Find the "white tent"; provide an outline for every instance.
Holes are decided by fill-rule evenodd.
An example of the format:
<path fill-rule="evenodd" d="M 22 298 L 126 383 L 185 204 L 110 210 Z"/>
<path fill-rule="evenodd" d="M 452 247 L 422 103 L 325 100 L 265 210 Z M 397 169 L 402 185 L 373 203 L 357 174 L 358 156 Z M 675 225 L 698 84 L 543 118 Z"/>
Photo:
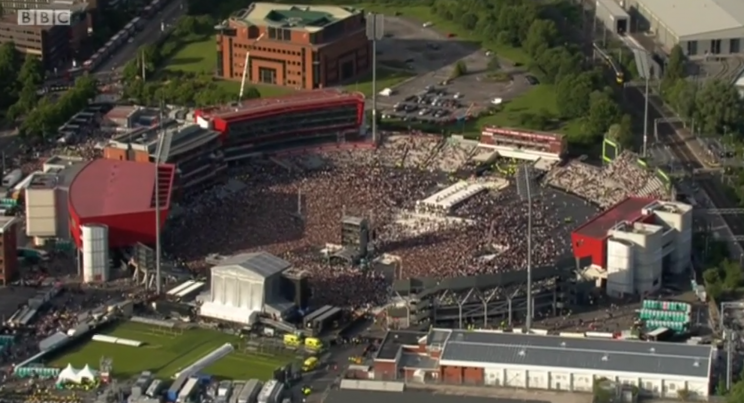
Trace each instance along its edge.
<path fill-rule="evenodd" d="M 71 364 L 68 364 L 68 366 L 60 372 L 57 379 L 58 383 L 72 382 L 77 383 L 78 381 L 78 371 L 73 368 Z"/>
<path fill-rule="evenodd" d="M 77 373 L 77 374 L 79 381 L 86 380 L 95 380 L 96 376 L 96 371 L 92 370 L 86 363 L 86 366 L 81 370 Z"/>
<path fill-rule="evenodd" d="M 57 383 L 80 383 L 85 380 L 95 380 L 97 373 L 87 365 L 83 369 L 79 370 L 74 369 L 70 363 L 66 368 L 62 370 L 58 376 Z"/>

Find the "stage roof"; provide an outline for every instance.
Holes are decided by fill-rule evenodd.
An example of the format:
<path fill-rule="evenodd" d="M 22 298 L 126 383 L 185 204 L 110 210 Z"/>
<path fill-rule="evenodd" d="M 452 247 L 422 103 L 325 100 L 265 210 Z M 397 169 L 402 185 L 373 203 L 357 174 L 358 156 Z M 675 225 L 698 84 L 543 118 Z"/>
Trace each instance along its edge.
<path fill-rule="evenodd" d="M 70 208 L 81 218 L 91 218 L 145 212 L 154 210 L 155 202 L 154 196 L 156 175 L 154 164 L 138 162 L 103 159 L 97 159 L 87 164 L 72 181 L 69 192 Z M 170 204 L 170 197 L 175 171 L 174 167 L 169 164 L 161 164 L 158 170 L 158 176 L 160 183 L 160 207 L 166 210 Z"/>
<path fill-rule="evenodd" d="M 641 209 L 657 199 L 652 198 L 630 197 L 620 202 L 587 222 L 575 230 L 575 233 L 580 235 L 598 239 L 603 239 L 607 237 L 607 232 L 614 226 L 620 222 L 625 221 L 635 222 L 643 216 Z"/>

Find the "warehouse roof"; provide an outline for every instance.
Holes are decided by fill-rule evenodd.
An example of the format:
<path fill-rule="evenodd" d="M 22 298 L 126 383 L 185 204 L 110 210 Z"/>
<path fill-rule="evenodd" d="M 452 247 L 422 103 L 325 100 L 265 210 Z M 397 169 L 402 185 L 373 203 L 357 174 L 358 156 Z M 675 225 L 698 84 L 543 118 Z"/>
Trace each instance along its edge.
<path fill-rule="evenodd" d="M 241 271 L 250 275 L 255 275 L 265 279 L 271 276 L 282 272 L 290 268 L 292 264 L 285 260 L 266 252 L 257 252 L 253 253 L 245 253 L 232 256 L 221 261 L 219 265 L 214 267 L 213 270 L 219 271 Z"/>
<path fill-rule="evenodd" d="M 651 198 L 631 197 L 622 201 L 605 211 L 596 216 L 575 230 L 575 233 L 597 239 L 605 239 L 608 235 L 608 231 L 614 226 L 620 222 L 625 221 L 635 221 L 641 218 L 643 214 L 642 209 L 656 199 Z"/>
<path fill-rule="evenodd" d="M 145 212 L 154 210 L 155 202 L 155 185 L 156 175 L 160 183 L 160 206 L 165 209 L 169 207 L 171 191 L 175 173 L 173 165 L 161 164 L 157 176 L 154 164 L 138 162 L 103 159 L 96 159 L 85 165 L 72 181 L 69 191 L 69 206 L 79 218 L 89 218 Z"/>
<path fill-rule="evenodd" d="M 604 371 L 661 374 L 707 378 L 711 362 L 712 350 L 710 346 L 694 346 L 685 344 L 626 341 L 606 339 L 572 338 L 555 336 L 529 335 L 514 333 L 501 333 L 486 331 L 466 331 L 454 330 L 445 345 L 441 360 L 441 365 L 449 365 L 445 361 L 472 362 L 482 364 L 505 364 L 550 367 L 557 367 Z"/>
<path fill-rule="evenodd" d="M 376 358 L 384 360 L 393 360 L 403 346 L 417 346 L 420 338 L 426 336 L 425 332 L 410 331 L 402 330 L 391 330 L 385 336 L 378 350 Z"/>
<path fill-rule="evenodd" d="M 646 9 L 664 24 L 670 30 L 681 39 L 686 37 L 708 33 L 740 28 L 744 27 L 744 3 L 738 0 L 641 0 L 640 4 L 641 8 Z"/>

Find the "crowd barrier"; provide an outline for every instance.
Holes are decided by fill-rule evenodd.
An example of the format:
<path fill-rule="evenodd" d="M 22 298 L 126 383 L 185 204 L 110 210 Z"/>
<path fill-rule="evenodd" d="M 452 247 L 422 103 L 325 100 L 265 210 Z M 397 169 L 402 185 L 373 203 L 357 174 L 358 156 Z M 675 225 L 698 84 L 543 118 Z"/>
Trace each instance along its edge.
<path fill-rule="evenodd" d="M 37 366 L 28 366 L 24 367 L 19 367 L 15 369 L 14 374 L 15 375 L 21 378 L 33 378 L 48 379 L 57 378 L 62 369 L 57 368 Z"/>
<path fill-rule="evenodd" d="M 109 336 L 105 335 L 97 334 L 92 337 L 92 341 L 95 341 L 113 344 L 129 346 L 134 347 L 140 347 L 145 344 L 140 341 Z"/>

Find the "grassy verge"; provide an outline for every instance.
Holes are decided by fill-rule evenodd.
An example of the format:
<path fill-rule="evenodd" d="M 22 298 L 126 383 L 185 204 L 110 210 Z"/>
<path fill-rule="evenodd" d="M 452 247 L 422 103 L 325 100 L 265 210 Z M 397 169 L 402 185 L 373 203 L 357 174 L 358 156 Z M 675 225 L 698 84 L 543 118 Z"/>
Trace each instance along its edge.
<path fill-rule="evenodd" d="M 381 91 L 386 88 L 391 88 L 414 76 L 413 74 L 404 71 L 387 69 L 378 66 L 377 71 L 377 92 Z M 372 96 L 372 74 L 371 73 L 359 78 L 356 82 L 346 85 L 345 88 L 349 91 L 354 91 L 361 92 L 367 96 Z"/>
<path fill-rule="evenodd" d="M 231 343 L 236 347 L 240 342 L 237 337 L 214 331 L 199 329 L 188 330 L 181 334 L 170 334 L 146 325 L 128 322 L 109 329 L 104 333 L 112 336 L 141 341 L 147 344 L 138 348 L 92 341 L 78 345 L 53 360 L 52 366 L 63 367 L 70 363 L 77 369 L 87 364 L 96 369 L 103 356 L 113 360 L 113 375 L 117 378 L 129 378 L 147 370 L 154 372 L 158 377 L 168 378 L 225 343 Z M 227 379 L 243 379 L 256 378 L 266 380 L 272 377 L 274 369 L 287 363 L 290 359 L 233 352 L 204 370 L 204 373 Z"/>

